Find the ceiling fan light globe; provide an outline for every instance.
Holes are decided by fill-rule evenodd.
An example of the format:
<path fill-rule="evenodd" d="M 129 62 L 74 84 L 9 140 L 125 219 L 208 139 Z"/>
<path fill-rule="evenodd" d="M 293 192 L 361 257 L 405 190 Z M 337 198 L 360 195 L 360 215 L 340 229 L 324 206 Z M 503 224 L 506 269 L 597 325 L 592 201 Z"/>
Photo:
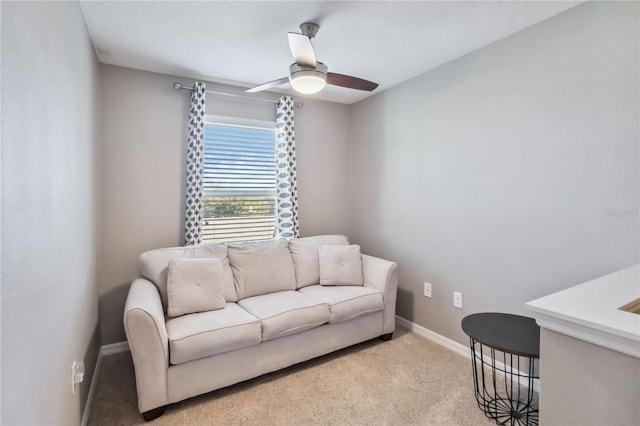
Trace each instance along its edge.
<path fill-rule="evenodd" d="M 290 80 L 292 86 L 298 93 L 305 94 L 314 94 L 320 92 L 326 86 L 326 74 L 315 71 L 300 71 L 291 75 Z"/>

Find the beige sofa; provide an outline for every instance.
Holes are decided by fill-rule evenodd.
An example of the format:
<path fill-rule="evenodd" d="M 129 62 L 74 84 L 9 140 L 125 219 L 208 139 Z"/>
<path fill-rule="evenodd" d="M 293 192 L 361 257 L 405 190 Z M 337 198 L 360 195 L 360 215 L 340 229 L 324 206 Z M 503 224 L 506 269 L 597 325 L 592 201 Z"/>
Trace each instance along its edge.
<path fill-rule="evenodd" d="M 349 245 L 345 236 L 327 235 L 287 240 L 272 240 L 264 242 L 217 244 L 159 249 L 146 252 L 140 256 L 140 271 L 143 277 L 135 280 L 130 287 L 124 314 L 124 326 L 134 362 L 139 409 L 146 421 L 163 414 L 166 405 L 268 373 L 373 338 L 390 339 L 394 330 L 398 267 L 396 263 L 359 253 L 359 246 L 350 246 L 350 256 L 341 256 Z M 170 317 L 167 310 L 170 297 L 167 281 L 170 262 L 175 264 L 175 259 L 210 259 L 222 265 L 223 304 L 225 308 Z M 362 275 L 352 279 L 361 285 L 348 285 L 332 282 L 345 271 L 352 274 L 360 270 Z M 352 255 L 356 247 L 359 263 Z"/>

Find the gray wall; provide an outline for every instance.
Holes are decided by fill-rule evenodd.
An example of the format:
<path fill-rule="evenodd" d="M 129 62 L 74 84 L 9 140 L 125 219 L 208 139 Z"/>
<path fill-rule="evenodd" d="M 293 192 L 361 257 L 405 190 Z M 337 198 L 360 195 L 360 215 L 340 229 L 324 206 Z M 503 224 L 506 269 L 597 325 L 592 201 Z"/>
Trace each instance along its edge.
<path fill-rule="evenodd" d="M 569 426 L 632 425 L 637 424 L 640 417 L 640 359 L 627 355 L 546 329 L 541 329 L 541 363 L 540 424 L 551 426 Z"/>
<path fill-rule="evenodd" d="M 98 292 L 96 279 L 97 225 L 97 150 L 99 135 L 99 70 L 79 6 L 72 2 L 56 3 L 2 2 L 2 152 L 1 299 L 2 424 L 79 424 L 97 356 Z M 73 396 L 71 390 L 71 365 L 74 360 L 84 360 L 87 368 L 85 380 Z"/>
<path fill-rule="evenodd" d="M 460 343 L 469 343 L 459 326 L 463 316 L 480 311 L 500 311 L 526 314 L 522 303 L 638 262 L 639 90 L 638 2 L 589 2 L 354 105 L 351 114 L 350 161 L 351 239 L 362 244 L 364 251 L 398 261 L 401 269 L 397 314 Z M 464 310 L 452 308 L 452 291 L 464 294 Z M 431 300 L 421 295 L 424 280 L 434 284 Z"/>
<path fill-rule="evenodd" d="M 173 82 L 178 81 L 190 86 L 194 82 L 175 77 L 101 64 L 102 80 L 102 112 L 101 184 L 102 238 L 99 261 L 101 337 L 104 344 L 125 340 L 122 318 L 124 304 L 130 283 L 138 274 L 137 259 L 140 253 L 152 249 L 183 244 L 185 138 L 190 92 L 172 89 Z M 295 110 L 301 234 L 346 233 L 348 229 L 347 190 L 348 106 L 304 99 L 304 108 Z M 242 101 L 207 95 L 207 113 L 265 120 L 273 119 L 275 107 L 271 104 Z M 238 88 L 208 83 L 207 89 L 238 93 Z"/>

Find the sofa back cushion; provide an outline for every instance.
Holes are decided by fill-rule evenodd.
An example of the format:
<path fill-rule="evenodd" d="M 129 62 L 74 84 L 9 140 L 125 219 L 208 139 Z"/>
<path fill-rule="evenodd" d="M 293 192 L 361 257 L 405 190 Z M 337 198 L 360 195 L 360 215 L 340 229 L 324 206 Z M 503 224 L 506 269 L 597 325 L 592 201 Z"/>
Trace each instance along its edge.
<path fill-rule="evenodd" d="M 153 282 L 159 290 L 165 312 L 167 311 L 168 304 L 167 291 L 167 275 L 169 262 L 175 259 L 188 258 L 214 258 L 220 260 L 222 265 L 223 275 L 222 279 L 224 291 L 224 299 L 228 302 L 234 302 L 239 300 L 235 289 L 233 275 L 229 263 L 227 255 L 227 246 L 222 244 L 204 244 L 204 245 L 189 247 L 177 247 L 152 250 L 141 254 L 139 258 L 139 268 L 142 276 Z"/>
<path fill-rule="evenodd" d="M 296 286 L 294 267 L 288 246 L 288 241 L 284 239 L 276 239 L 267 241 L 236 243 L 229 243 L 228 248 L 229 261 L 233 274 L 239 299 L 280 291 L 295 290 Z"/>
<path fill-rule="evenodd" d="M 306 237 L 289 240 L 289 247 L 294 264 L 297 288 L 318 284 L 320 281 L 319 256 L 319 251 L 320 245 L 349 245 L 347 237 L 342 235 L 322 235 L 320 236 Z"/>

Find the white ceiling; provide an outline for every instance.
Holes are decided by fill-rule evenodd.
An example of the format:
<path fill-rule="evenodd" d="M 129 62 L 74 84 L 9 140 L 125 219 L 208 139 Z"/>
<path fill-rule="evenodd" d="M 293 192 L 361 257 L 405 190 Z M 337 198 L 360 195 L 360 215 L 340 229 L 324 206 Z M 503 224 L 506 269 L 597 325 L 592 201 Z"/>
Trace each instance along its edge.
<path fill-rule="evenodd" d="M 82 1 L 81 5 L 99 62 L 143 70 L 248 87 L 287 76 L 289 64 L 293 62 L 288 46 L 287 32 L 297 32 L 299 24 L 308 21 L 320 24 L 320 30 L 313 42 L 318 59 L 329 66 L 329 71 L 352 75 L 379 83 L 379 88 L 372 93 L 330 86 L 312 97 L 319 99 L 350 104 L 388 88 L 571 8 L 582 1 L 260 1 L 160 1 L 142 2 Z M 278 87 L 278 92 L 291 93 L 290 85 Z"/>

